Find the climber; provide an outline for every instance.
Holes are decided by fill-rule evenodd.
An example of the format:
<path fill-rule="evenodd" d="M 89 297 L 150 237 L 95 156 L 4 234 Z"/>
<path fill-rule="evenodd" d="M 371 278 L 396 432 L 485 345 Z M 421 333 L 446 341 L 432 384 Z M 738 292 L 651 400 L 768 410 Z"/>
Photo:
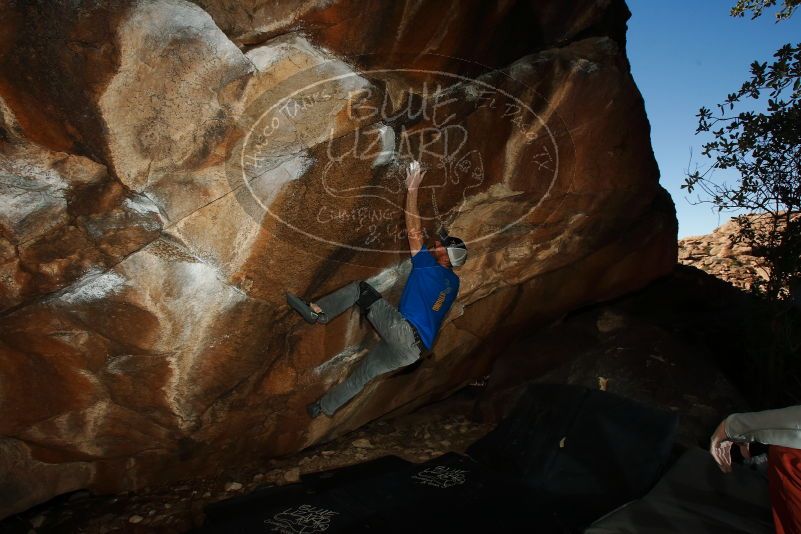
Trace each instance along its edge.
<path fill-rule="evenodd" d="M 418 162 L 413 161 L 407 170 L 406 224 L 412 267 L 398 309 L 386 301 L 376 289 L 364 281 L 355 281 L 314 302 L 308 302 L 288 292 L 286 296 L 288 304 L 309 323 L 327 323 L 354 305 L 358 306 L 381 337 L 381 341 L 369 351 L 345 380 L 332 388 L 318 400 L 306 407 L 312 419 L 321 413 L 330 416 L 360 392 L 367 383 L 378 376 L 409 365 L 417 361 L 426 350 L 430 350 L 444 318 L 457 296 L 460 282 L 452 268 L 463 265 L 467 256 L 467 249 L 463 240 L 449 236 L 443 228 L 430 251 L 424 245 L 417 203 L 418 188 L 424 175 Z"/>
<path fill-rule="evenodd" d="M 768 485 L 776 534 L 795 533 L 801 532 L 801 405 L 780 409 L 757 412 L 731 414 L 721 422 L 711 438 L 710 452 L 722 471 L 727 474 L 732 471 L 731 447 L 733 443 L 738 444 L 744 458 L 750 458 L 749 444 L 755 442 L 768 445 Z"/>

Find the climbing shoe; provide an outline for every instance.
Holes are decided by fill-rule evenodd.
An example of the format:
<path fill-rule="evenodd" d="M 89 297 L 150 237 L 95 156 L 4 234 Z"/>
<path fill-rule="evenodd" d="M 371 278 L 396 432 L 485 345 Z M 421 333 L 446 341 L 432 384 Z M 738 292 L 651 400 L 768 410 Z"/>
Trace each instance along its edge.
<path fill-rule="evenodd" d="M 301 315 L 306 322 L 312 324 L 317 322 L 319 317 L 324 314 L 318 314 L 312 310 L 308 302 L 296 296 L 291 293 L 287 292 L 286 297 L 287 303 L 297 312 Z"/>

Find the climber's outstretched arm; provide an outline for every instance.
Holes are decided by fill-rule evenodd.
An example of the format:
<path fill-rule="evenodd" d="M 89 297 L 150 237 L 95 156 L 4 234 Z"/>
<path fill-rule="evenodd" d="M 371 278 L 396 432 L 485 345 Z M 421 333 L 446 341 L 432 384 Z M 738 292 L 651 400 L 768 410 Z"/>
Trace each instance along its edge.
<path fill-rule="evenodd" d="M 420 251 L 423 245 L 423 238 L 421 224 L 418 209 L 418 188 L 426 171 L 421 172 L 419 162 L 413 161 L 407 170 L 406 183 L 407 191 L 405 215 L 407 232 L 411 255 L 413 256 Z"/>

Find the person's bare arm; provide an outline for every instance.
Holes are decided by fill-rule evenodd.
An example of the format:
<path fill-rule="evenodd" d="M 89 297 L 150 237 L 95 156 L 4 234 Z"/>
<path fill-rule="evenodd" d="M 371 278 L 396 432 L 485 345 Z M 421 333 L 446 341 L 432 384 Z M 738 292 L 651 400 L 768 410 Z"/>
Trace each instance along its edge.
<path fill-rule="evenodd" d="M 413 161 L 407 170 L 406 183 L 407 191 L 405 217 L 406 221 L 407 234 L 411 255 L 413 256 L 420 251 L 423 245 L 423 238 L 421 224 L 418 209 L 418 188 L 426 171 L 421 172 L 419 162 Z"/>

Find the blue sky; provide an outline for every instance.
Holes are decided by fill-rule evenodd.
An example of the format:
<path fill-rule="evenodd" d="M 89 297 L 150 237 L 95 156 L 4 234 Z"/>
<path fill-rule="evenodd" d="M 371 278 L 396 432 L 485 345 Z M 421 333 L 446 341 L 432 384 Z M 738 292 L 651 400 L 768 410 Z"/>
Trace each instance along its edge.
<path fill-rule="evenodd" d="M 680 189 L 693 150 L 693 162 L 708 166 L 709 159 L 700 156 L 701 145 L 711 138 L 706 134 L 694 135 L 697 124 L 696 114 L 702 105 L 711 108 L 737 89 L 748 76 L 750 63 L 757 60 L 770 62 L 773 52 L 787 42 L 801 42 L 801 10 L 790 19 L 776 24 L 773 9 L 757 19 L 730 17 L 729 10 L 736 0 L 627 0 L 632 16 L 629 22 L 627 48 L 634 78 L 645 100 L 646 109 L 651 125 L 651 139 L 661 174 L 661 183 L 671 194 L 676 205 L 680 237 L 708 233 L 730 217 L 725 213 L 719 214 L 708 204 L 692 206 L 685 190 Z"/>

